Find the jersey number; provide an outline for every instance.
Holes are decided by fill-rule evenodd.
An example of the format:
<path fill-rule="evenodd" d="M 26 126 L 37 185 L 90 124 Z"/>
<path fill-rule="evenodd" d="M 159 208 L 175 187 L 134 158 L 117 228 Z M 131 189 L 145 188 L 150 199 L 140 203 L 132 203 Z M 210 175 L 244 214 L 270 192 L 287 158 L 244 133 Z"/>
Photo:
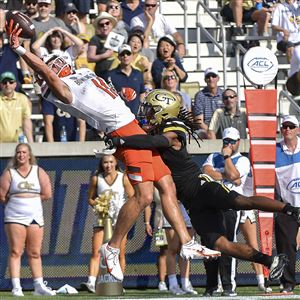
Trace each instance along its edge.
<path fill-rule="evenodd" d="M 109 95 L 114 99 L 118 96 L 118 94 L 113 87 L 109 86 L 102 78 L 98 77 L 96 79 L 92 79 L 92 82 L 99 88 L 105 92 Z"/>

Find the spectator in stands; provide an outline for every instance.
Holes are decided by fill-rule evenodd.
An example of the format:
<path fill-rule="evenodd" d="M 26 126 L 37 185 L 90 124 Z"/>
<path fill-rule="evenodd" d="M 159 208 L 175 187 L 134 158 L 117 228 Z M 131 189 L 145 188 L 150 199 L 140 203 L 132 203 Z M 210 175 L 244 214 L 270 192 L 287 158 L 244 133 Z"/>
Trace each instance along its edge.
<path fill-rule="evenodd" d="M 269 21 L 268 11 L 262 8 L 258 9 L 258 8 L 254 6 L 254 1 L 244 0 L 225 0 L 224 5 L 221 11 L 221 15 L 224 17 L 227 22 L 235 22 L 236 27 L 234 28 L 233 35 L 236 36 L 243 36 L 244 34 L 242 27 L 243 22 L 250 22 L 252 23 L 257 22 L 258 27 L 257 30 L 259 35 L 269 35 L 266 31 L 267 26 L 266 26 Z"/>
<path fill-rule="evenodd" d="M 243 190 L 248 174 L 250 171 L 250 161 L 238 151 L 240 143 L 240 135 L 238 130 L 232 127 L 224 129 L 222 136 L 223 144 L 220 152 L 210 154 L 203 165 L 203 173 L 209 175 L 214 180 L 222 183 L 231 190 L 233 190 L 243 195 Z M 207 280 L 205 296 L 214 296 L 217 290 L 218 282 L 218 271 L 219 269 L 223 290 L 222 296 L 236 296 L 236 259 L 230 256 L 222 254 L 218 260 L 204 263 L 206 268 Z M 240 218 L 240 211 L 228 210 L 223 211 L 225 226 L 225 234 L 228 240 L 232 242 L 236 241 L 237 232 Z M 228 147 L 231 148 L 231 155 L 224 155 L 224 149 Z"/>
<path fill-rule="evenodd" d="M 86 0 L 55 0 L 55 13 L 56 17 L 62 18 L 64 14 L 66 8 L 69 4 L 70 3 L 74 4 L 78 10 L 78 16 L 80 21 L 84 24 L 88 23 L 87 22 L 87 18 L 86 18 L 89 13 L 91 6 L 92 1 Z"/>
<path fill-rule="evenodd" d="M 32 79 L 30 75 L 29 69 L 26 63 L 13 52 L 12 51 L 7 43 L 5 32 L 5 11 L 2 9 L 0 9 L 0 74 L 4 72 L 9 71 L 15 75 L 17 83 L 16 91 L 19 91 L 22 83 L 31 83 Z M 17 65 L 20 64 L 21 70 Z"/>
<path fill-rule="evenodd" d="M 77 58 L 75 61 L 75 65 L 76 69 L 83 68 L 88 68 L 92 71 L 96 70 L 95 69 L 95 63 L 92 63 L 88 62 L 87 54 L 89 42 L 90 40 L 89 36 L 86 34 L 80 34 L 76 36 L 81 39 L 83 42 L 84 43 L 80 50 Z"/>
<path fill-rule="evenodd" d="M 145 0 L 144 12 L 135 17 L 131 20 L 130 27 L 132 29 L 136 28 L 136 27 L 144 29 L 144 43 L 146 48 L 149 47 L 153 49 L 156 49 L 159 39 L 165 36 L 170 35 L 174 38 L 175 44 L 175 49 L 177 49 L 179 57 L 183 57 L 185 53 L 185 48 L 183 38 L 173 25 L 161 14 L 157 11 L 159 4 L 158 0 Z"/>
<path fill-rule="evenodd" d="M 64 141 L 65 137 L 67 141 L 85 141 L 85 129 L 86 129 L 84 121 L 80 119 L 76 119 L 76 118 L 58 108 L 53 104 L 47 101 L 42 100 L 42 111 L 44 124 L 45 136 L 47 142 L 55 142 Z M 67 137 L 62 136 L 64 129 Z M 77 133 L 77 126 L 80 129 Z"/>
<path fill-rule="evenodd" d="M 147 235 L 153 237 L 153 233 L 154 231 L 155 246 L 159 247 L 159 254 L 157 258 L 157 262 L 158 276 L 159 280 L 158 289 L 160 292 L 164 292 L 168 291 L 168 289 L 165 281 L 167 273 L 167 266 L 166 262 L 167 256 L 167 241 L 165 231 L 162 227 L 163 223 L 163 216 L 161 202 L 158 191 L 155 187 L 154 192 L 153 202 L 155 202 L 154 228 L 153 229 L 150 222 L 151 218 L 152 209 L 150 205 L 146 207 L 144 211 L 145 229 Z"/>
<path fill-rule="evenodd" d="M 180 245 L 178 236 L 173 229 L 162 213 L 159 195 L 156 189 L 154 195 L 154 201 L 156 202 L 155 217 L 156 230 L 159 235 L 157 239 L 156 243 L 160 245 L 160 254 L 158 258 L 158 268 L 159 282 L 158 289 L 163 292 L 167 291 L 168 289 L 165 282 L 165 275 L 167 270 L 169 285 L 169 291 L 173 294 L 177 295 L 190 294 L 197 294 L 197 291 L 194 290 L 189 280 L 190 270 L 190 262 L 179 257 L 179 263 L 181 278 L 181 289 L 179 286 L 176 276 L 176 259 Z M 145 210 L 145 217 L 146 233 L 152 237 L 153 231 L 150 223 L 151 213 L 151 209 L 149 205 Z M 190 219 L 185 209 L 181 203 L 180 208 L 190 235 L 193 236 L 193 231 Z"/>
<path fill-rule="evenodd" d="M 194 295 L 199 294 L 194 289 L 189 279 L 190 273 L 190 260 L 185 260 L 179 255 L 180 247 L 180 242 L 178 236 L 167 220 L 164 217 L 163 227 L 165 230 L 168 244 L 167 249 L 167 270 L 169 286 L 169 290 L 172 294 L 177 295 L 190 294 Z M 179 206 L 183 215 L 189 234 L 193 236 L 194 232 L 192 226 L 191 221 L 183 205 L 179 202 Z M 177 279 L 176 273 L 176 269 L 177 255 L 179 263 L 181 287 L 179 285 Z"/>
<path fill-rule="evenodd" d="M 7 1 L 3 0 L 1 1 L 0 2 L 1 8 L 2 8 L 9 11 L 16 10 L 21 10 L 23 5 L 23 0 L 11 0 Z"/>
<path fill-rule="evenodd" d="M 33 279 L 34 290 L 33 294 L 37 296 L 51 296 L 57 294 L 46 286 L 43 279 L 41 252 L 44 230 L 44 223 L 42 202 L 51 198 L 52 194 L 50 179 L 46 172 L 42 168 L 38 166 L 29 144 L 19 143 L 16 148 L 14 157 L 9 162 L 0 179 L 0 202 L 5 203 L 4 217 L 5 229 L 9 246 L 9 271 L 13 287 L 12 292 L 13 296 L 24 296 L 20 281 L 21 259 L 24 249 L 26 250 L 29 265 Z"/>
<path fill-rule="evenodd" d="M 117 22 L 117 21 L 113 16 L 106 12 L 102 12 L 94 21 L 94 26 L 97 33 L 91 38 L 88 49 L 88 62 L 95 62 L 96 64 L 95 72 L 98 76 L 102 77 L 106 75 L 112 64 L 114 58 L 113 55 L 114 54 L 113 50 L 105 48 L 104 46 L 106 39 L 111 31 L 112 31 Z"/>
<path fill-rule="evenodd" d="M 218 139 L 222 138 L 222 133 L 225 128 L 232 127 L 236 128 L 239 132 L 241 138 L 246 140 L 247 136 L 247 131 L 246 108 L 238 108 L 238 97 L 236 93 L 233 89 L 228 88 L 223 92 L 222 97 L 224 105 L 224 108 L 219 108 L 214 112 L 209 125 L 208 138 L 211 139 Z"/>
<path fill-rule="evenodd" d="M 41 58 L 47 57 L 50 54 L 64 55 L 65 59 L 71 64 L 74 65 L 74 60 L 77 58 L 80 51 L 84 44 L 82 40 L 76 36 L 65 30 L 59 27 L 55 27 L 49 30 L 32 44 L 32 48 L 35 54 Z M 72 46 L 66 47 L 64 42 L 65 38 L 66 35 L 72 43 Z"/>
<path fill-rule="evenodd" d="M 32 19 L 36 18 L 38 17 L 37 0 L 25 0 L 24 7 L 25 8 L 24 13 L 26 15 Z"/>
<path fill-rule="evenodd" d="M 185 107 L 190 113 L 191 109 L 191 99 L 188 94 L 185 93 L 179 90 L 179 79 L 175 71 L 166 69 L 164 71 L 163 69 L 162 77 L 161 88 L 165 89 L 179 96 L 183 107 Z"/>
<path fill-rule="evenodd" d="M 294 50 L 297 51 L 297 55 L 300 55 L 299 51 L 299 47 L 295 47 L 295 45 L 300 44 L 300 35 L 299 28 L 300 14 L 297 8 L 299 4 L 298 4 L 296 0 L 287 0 L 282 3 L 280 3 L 275 7 L 272 18 L 272 28 L 276 33 L 277 49 L 287 54 L 288 62 L 290 62 L 293 55 Z"/>
<path fill-rule="evenodd" d="M 32 128 L 31 113 L 31 104 L 27 96 L 21 93 L 15 91 L 17 83 L 15 75 L 11 72 L 6 71 L 0 75 L 0 108 L 0 142 L 17 142 L 20 134 L 24 132 L 24 133 L 27 138 L 28 142 L 33 142 Z"/>
<path fill-rule="evenodd" d="M 17 54 L 13 52 L 7 43 L 5 43 L 5 34 L 4 32 L 0 32 L 0 74 L 4 72 L 9 71 L 13 73 L 16 79 L 17 83 L 17 90 L 21 83 L 22 83 L 22 79 L 20 75 L 19 69 L 17 67 L 17 63 L 19 60 L 19 58 Z"/>
<path fill-rule="evenodd" d="M 288 91 L 294 96 L 299 96 L 300 94 L 300 46 L 296 46 L 294 51 L 294 55 L 293 55 L 291 60 L 290 69 L 288 73 L 288 78 L 286 82 L 286 86 Z"/>
<path fill-rule="evenodd" d="M 66 25 L 69 29 L 72 34 L 76 35 L 80 33 L 86 33 L 85 24 L 81 22 L 78 16 L 78 10 L 76 6 L 72 3 L 67 3 L 66 6 L 63 17 L 63 20 Z"/>
<path fill-rule="evenodd" d="M 0 6 L 0 32 L 2 35 L 5 30 L 5 24 L 6 20 L 5 13 L 4 8 L 3 10 Z"/>
<path fill-rule="evenodd" d="M 50 15 L 52 7 L 51 6 L 51 0 L 37 0 L 38 6 L 38 17 L 32 20 L 33 23 L 35 27 L 35 30 L 36 34 L 35 39 L 37 39 L 43 35 L 46 32 L 51 29 L 55 27 L 60 27 L 65 30 L 69 31 L 65 24 L 61 19 L 54 17 Z"/>
<path fill-rule="evenodd" d="M 110 197 L 108 212 L 110 218 L 113 226 L 115 225 L 119 212 L 121 208 L 128 198 L 134 196 L 134 190 L 126 174 L 121 172 L 116 158 L 112 155 L 104 155 L 100 160 L 97 171 L 94 176 L 91 177 L 88 193 L 88 203 L 93 208 L 95 215 L 93 227 L 92 250 L 92 255 L 90 259 L 88 282 L 82 283 L 81 286 L 87 289 L 91 292 L 95 293 L 95 289 L 96 279 L 98 275 L 100 262 L 100 256 L 99 249 L 104 241 L 104 216 L 98 214 L 96 209 L 99 204 L 98 200 L 105 196 Z M 120 262 L 123 273 L 125 272 L 125 267 L 126 263 L 125 258 L 125 251 L 127 239 L 126 235 L 122 241 L 120 251 Z"/>
<path fill-rule="evenodd" d="M 105 12 L 107 8 L 107 4 L 109 0 L 96 0 L 98 9 L 98 13 Z"/>
<path fill-rule="evenodd" d="M 145 84 L 149 83 L 153 85 L 153 81 L 151 72 L 151 68 L 152 64 L 149 60 L 145 53 L 143 46 L 143 41 L 144 41 L 143 37 L 140 33 L 136 32 L 132 32 L 129 37 L 128 39 L 128 43 L 131 47 L 132 51 L 133 59 L 132 65 L 143 73 Z"/>
<path fill-rule="evenodd" d="M 123 21 L 123 15 L 121 5 L 119 1 L 115 0 L 112 0 L 107 3 L 107 7 L 106 12 L 107 12 L 113 16 L 117 21 L 117 24 L 114 26 L 113 31 L 125 37 L 124 43 L 127 43 L 128 39 L 128 33 L 130 30 L 129 26 Z"/>
<path fill-rule="evenodd" d="M 116 91 L 122 95 L 122 88 L 126 87 L 130 87 L 135 91 L 135 95 L 132 99 L 124 100 L 126 105 L 127 105 L 135 116 L 137 116 L 138 111 L 140 103 L 144 99 L 145 93 L 144 81 L 142 72 L 132 67 L 131 63 L 133 58 L 131 48 L 128 44 L 124 44 L 120 47 L 118 56 L 120 63 L 118 67 L 108 72 L 108 78 L 112 83 L 115 87 Z"/>
<path fill-rule="evenodd" d="M 258 250 L 259 250 L 257 235 L 257 224 L 256 219 L 255 210 L 242 210 L 241 213 L 240 223 L 239 226 L 242 234 L 247 244 Z M 263 292 L 268 293 L 272 292 L 272 288 L 268 286 L 265 286 L 265 281 L 263 271 L 263 266 L 260 264 L 252 262 L 252 267 L 255 272 L 258 285 L 258 289 Z M 246 180 L 243 191 L 243 195 L 248 196 L 254 196 L 253 185 L 253 181 L 252 172 L 250 171 Z"/>
<path fill-rule="evenodd" d="M 141 34 L 137 32 L 132 32 L 134 33 L 131 33 L 128 39 L 128 43 L 131 48 L 132 54 L 132 64 L 131 62 L 132 67 L 138 70 L 143 73 L 143 76 L 145 84 L 149 84 L 148 83 L 152 84 L 153 82 L 151 72 L 151 64 L 148 59 L 147 57 L 142 54 L 143 44 L 143 38 Z M 112 69 L 116 67 L 120 62 L 118 58 L 116 58 L 113 63 L 111 67 Z"/>
<path fill-rule="evenodd" d="M 195 121 L 198 125 L 199 129 L 200 129 L 198 133 L 201 138 L 207 138 L 207 134 L 209 125 L 213 114 L 216 109 L 224 107 L 222 99 L 222 95 L 223 91 L 218 85 L 219 79 L 220 79 L 218 71 L 216 68 L 210 67 L 205 70 L 204 75 L 204 79 L 206 83 L 206 87 L 204 88 L 196 94 L 194 102 L 192 109 Z"/>
<path fill-rule="evenodd" d="M 283 137 L 282 141 L 276 144 L 276 164 L 275 168 L 276 178 L 276 199 L 282 202 L 293 205 L 300 205 L 299 181 L 300 175 L 300 138 L 296 136 L 300 133 L 298 120 L 295 116 L 289 115 L 283 118 L 281 125 L 281 133 Z M 299 225 L 295 223 L 291 216 L 278 213 L 275 219 L 275 235 L 277 252 L 287 253 L 289 260 L 287 267 L 284 271 L 281 281 L 282 286 L 281 293 L 288 293 L 293 292 L 296 282 L 295 265 L 296 267 L 297 246 L 296 241 Z"/>
<path fill-rule="evenodd" d="M 156 88 L 160 88 L 161 86 L 162 71 L 165 68 L 169 70 L 174 70 L 178 77 L 180 82 L 185 82 L 188 76 L 178 56 L 175 55 L 176 48 L 176 44 L 172 36 L 168 35 L 161 38 L 160 39 L 157 46 L 157 57 L 152 65 L 151 71 L 153 80 Z"/>
<path fill-rule="evenodd" d="M 121 5 L 123 12 L 123 19 L 125 23 L 130 27 L 131 19 L 140 14 L 143 13 L 144 9 L 144 2 L 140 0 L 123 0 L 122 2 L 121 0 Z"/>

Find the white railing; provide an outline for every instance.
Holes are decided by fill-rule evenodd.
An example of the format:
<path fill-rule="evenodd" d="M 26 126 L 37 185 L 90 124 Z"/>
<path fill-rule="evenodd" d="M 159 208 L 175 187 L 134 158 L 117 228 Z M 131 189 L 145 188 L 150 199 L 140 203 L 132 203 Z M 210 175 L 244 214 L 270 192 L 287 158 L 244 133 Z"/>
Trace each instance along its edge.
<path fill-rule="evenodd" d="M 184 43 L 186 51 L 186 55 L 190 54 L 189 53 L 188 48 L 188 34 L 187 17 L 187 7 L 186 0 L 181 1 L 179 0 L 175 0 L 183 10 L 184 16 Z M 159 3 L 159 10 L 161 14 L 162 12 L 162 0 L 160 0 Z"/>
<path fill-rule="evenodd" d="M 227 88 L 227 77 L 226 54 L 226 30 L 221 19 L 220 21 L 211 11 L 208 6 L 208 1 L 204 1 L 200 0 L 197 2 L 196 11 L 197 14 L 196 17 L 197 43 L 197 70 L 201 70 L 201 55 L 200 51 L 201 35 L 201 30 L 212 43 L 217 47 L 218 47 L 222 54 L 223 62 L 223 82 L 224 88 Z M 203 22 L 201 22 L 201 16 L 200 7 L 202 7 L 205 13 L 211 17 L 219 27 L 220 28 L 221 38 L 221 43 L 218 42 L 203 25 Z"/>

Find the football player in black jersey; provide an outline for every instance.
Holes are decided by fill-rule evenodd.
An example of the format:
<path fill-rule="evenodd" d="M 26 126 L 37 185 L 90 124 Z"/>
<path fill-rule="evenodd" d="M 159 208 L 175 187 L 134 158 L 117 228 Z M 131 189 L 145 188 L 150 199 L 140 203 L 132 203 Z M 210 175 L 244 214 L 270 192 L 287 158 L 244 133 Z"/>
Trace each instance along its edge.
<path fill-rule="evenodd" d="M 225 229 L 223 223 L 223 211 L 228 209 L 241 210 L 257 209 L 270 212 L 282 212 L 294 216 L 300 224 L 299 208 L 261 196 L 255 196 L 247 197 L 229 189 L 220 183 L 212 181 L 210 177 L 201 173 L 201 169 L 188 153 L 187 148 L 187 136 L 193 133 L 193 125 L 192 116 L 180 108 L 180 100 L 173 94 L 165 90 L 154 90 L 147 95 L 145 101 L 140 110 L 140 120 L 142 127 L 148 131 L 150 135 L 138 135 L 119 138 L 115 137 L 106 139 L 107 147 L 129 147 L 139 149 L 147 149 L 156 148 L 159 152 L 166 165 L 170 168 L 176 187 L 178 199 L 182 202 L 188 211 L 194 228 L 201 238 L 203 244 L 211 248 L 231 256 L 265 265 L 270 271 L 269 280 L 274 281 L 281 277 L 288 259 L 285 254 L 270 256 L 258 251 L 247 244 L 229 242 L 225 236 Z M 230 157 L 232 150 L 230 145 L 224 155 L 225 163 L 232 163 Z"/>

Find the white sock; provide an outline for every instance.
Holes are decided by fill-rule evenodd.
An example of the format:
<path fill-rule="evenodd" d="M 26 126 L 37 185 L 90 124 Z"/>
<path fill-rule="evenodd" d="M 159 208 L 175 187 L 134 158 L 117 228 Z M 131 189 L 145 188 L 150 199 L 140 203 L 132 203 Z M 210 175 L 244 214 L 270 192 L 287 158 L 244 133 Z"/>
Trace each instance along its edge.
<path fill-rule="evenodd" d="M 33 281 L 34 287 L 38 286 L 39 285 L 44 285 L 43 277 L 39 277 L 41 278 L 34 278 Z"/>
<path fill-rule="evenodd" d="M 257 276 L 256 274 L 256 280 L 257 278 L 258 285 L 264 285 L 264 275 L 262 274 L 258 274 Z"/>
<path fill-rule="evenodd" d="M 181 278 L 181 285 L 183 289 L 185 289 L 189 286 L 189 282 L 190 283 L 188 278 L 182 277 Z"/>
<path fill-rule="evenodd" d="M 95 285 L 96 279 L 96 277 L 94 276 L 88 276 L 88 283 L 90 283 L 94 285 Z"/>
<path fill-rule="evenodd" d="M 172 275 L 168 275 L 169 286 L 170 288 L 173 287 L 178 286 L 178 284 L 176 274 L 170 274 Z"/>
<path fill-rule="evenodd" d="M 13 289 L 17 289 L 22 288 L 20 284 L 20 278 L 11 278 L 11 282 L 12 282 Z"/>

